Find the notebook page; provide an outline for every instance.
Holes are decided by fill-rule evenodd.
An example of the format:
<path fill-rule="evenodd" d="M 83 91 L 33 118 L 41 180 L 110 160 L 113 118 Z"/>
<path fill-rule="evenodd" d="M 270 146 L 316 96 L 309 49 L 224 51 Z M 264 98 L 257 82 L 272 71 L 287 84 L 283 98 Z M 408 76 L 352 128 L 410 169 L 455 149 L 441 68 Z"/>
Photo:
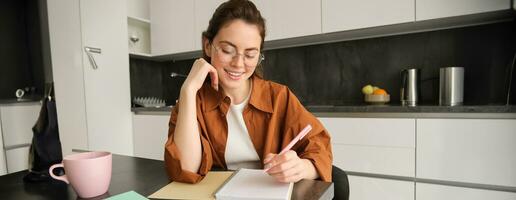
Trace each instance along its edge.
<path fill-rule="evenodd" d="M 240 169 L 216 194 L 217 199 L 289 199 L 290 195 L 293 185 L 293 183 L 283 183 L 277 182 L 274 178 L 270 176 L 261 169 Z"/>

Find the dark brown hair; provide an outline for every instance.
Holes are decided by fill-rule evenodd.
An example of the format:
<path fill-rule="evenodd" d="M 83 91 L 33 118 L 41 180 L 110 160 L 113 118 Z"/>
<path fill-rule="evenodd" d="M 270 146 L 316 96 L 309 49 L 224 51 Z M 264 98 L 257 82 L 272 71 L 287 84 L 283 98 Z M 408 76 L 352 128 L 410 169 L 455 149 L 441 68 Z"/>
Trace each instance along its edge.
<path fill-rule="evenodd" d="M 260 50 L 263 49 L 263 45 L 266 31 L 264 18 L 261 16 L 260 12 L 252 2 L 248 0 L 229 0 L 229 1 L 222 3 L 215 11 L 212 17 L 209 22 L 207 30 L 202 33 L 202 41 L 203 58 L 211 64 L 211 58 L 206 55 L 204 43 L 205 38 L 210 43 L 212 43 L 215 37 L 223 26 L 234 20 L 239 19 L 243 20 L 247 23 L 255 25 L 258 27 L 261 38 Z M 254 74 L 260 76 L 258 77 L 263 77 L 263 71 L 261 63 L 256 66 Z"/>

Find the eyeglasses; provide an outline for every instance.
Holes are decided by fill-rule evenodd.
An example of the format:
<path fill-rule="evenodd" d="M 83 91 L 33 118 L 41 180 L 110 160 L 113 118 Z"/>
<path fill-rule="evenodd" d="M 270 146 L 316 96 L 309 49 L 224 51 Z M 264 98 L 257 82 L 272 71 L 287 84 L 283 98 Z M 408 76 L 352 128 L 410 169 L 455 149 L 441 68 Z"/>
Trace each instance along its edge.
<path fill-rule="evenodd" d="M 219 58 L 222 62 L 230 62 L 234 59 L 241 55 L 242 55 L 244 62 L 245 66 L 256 66 L 260 64 L 264 59 L 264 55 L 257 50 L 249 50 L 243 53 L 242 54 L 237 52 L 236 48 L 230 45 L 225 45 L 217 46 L 212 44 L 213 48 L 217 51 L 217 54 Z"/>

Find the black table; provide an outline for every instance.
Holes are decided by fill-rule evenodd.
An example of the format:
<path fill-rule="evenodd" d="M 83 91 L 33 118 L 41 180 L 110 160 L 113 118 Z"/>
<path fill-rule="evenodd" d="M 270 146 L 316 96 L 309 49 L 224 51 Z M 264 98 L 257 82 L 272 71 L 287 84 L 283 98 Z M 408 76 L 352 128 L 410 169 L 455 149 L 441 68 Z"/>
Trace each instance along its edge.
<path fill-rule="evenodd" d="M 105 198 L 132 190 L 144 196 L 148 196 L 163 187 L 169 183 L 164 167 L 163 161 L 140 158 L 127 156 L 113 155 L 113 160 L 112 177 L 109 189 L 107 193 L 91 199 L 101 199 Z M 49 182 L 37 183 L 24 183 L 22 179 L 27 172 L 26 170 L 6 175 L 0 177 L 0 198 L 3 199 L 62 199 L 78 199 L 78 198 L 72 187 L 61 181 L 53 180 Z M 294 185 L 292 199 L 333 199 L 333 183 L 309 180 L 302 180 Z"/>

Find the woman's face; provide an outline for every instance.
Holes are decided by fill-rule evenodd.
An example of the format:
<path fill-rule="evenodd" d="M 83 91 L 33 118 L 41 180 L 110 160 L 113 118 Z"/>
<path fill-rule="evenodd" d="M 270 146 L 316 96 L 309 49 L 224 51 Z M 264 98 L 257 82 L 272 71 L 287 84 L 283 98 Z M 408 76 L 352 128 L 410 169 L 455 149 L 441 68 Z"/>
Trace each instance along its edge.
<path fill-rule="evenodd" d="M 245 85 L 254 72 L 260 57 L 260 47 L 262 39 L 257 26 L 247 23 L 242 20 L 233 20 L 221 28 L 210 45 L 208 41 L 205 41 L 205 49 L 206 53 L 211 59 L 211 65 L 215 67 L 218 73 L 219 83 L 224 89 L 235 89 Z"/>

